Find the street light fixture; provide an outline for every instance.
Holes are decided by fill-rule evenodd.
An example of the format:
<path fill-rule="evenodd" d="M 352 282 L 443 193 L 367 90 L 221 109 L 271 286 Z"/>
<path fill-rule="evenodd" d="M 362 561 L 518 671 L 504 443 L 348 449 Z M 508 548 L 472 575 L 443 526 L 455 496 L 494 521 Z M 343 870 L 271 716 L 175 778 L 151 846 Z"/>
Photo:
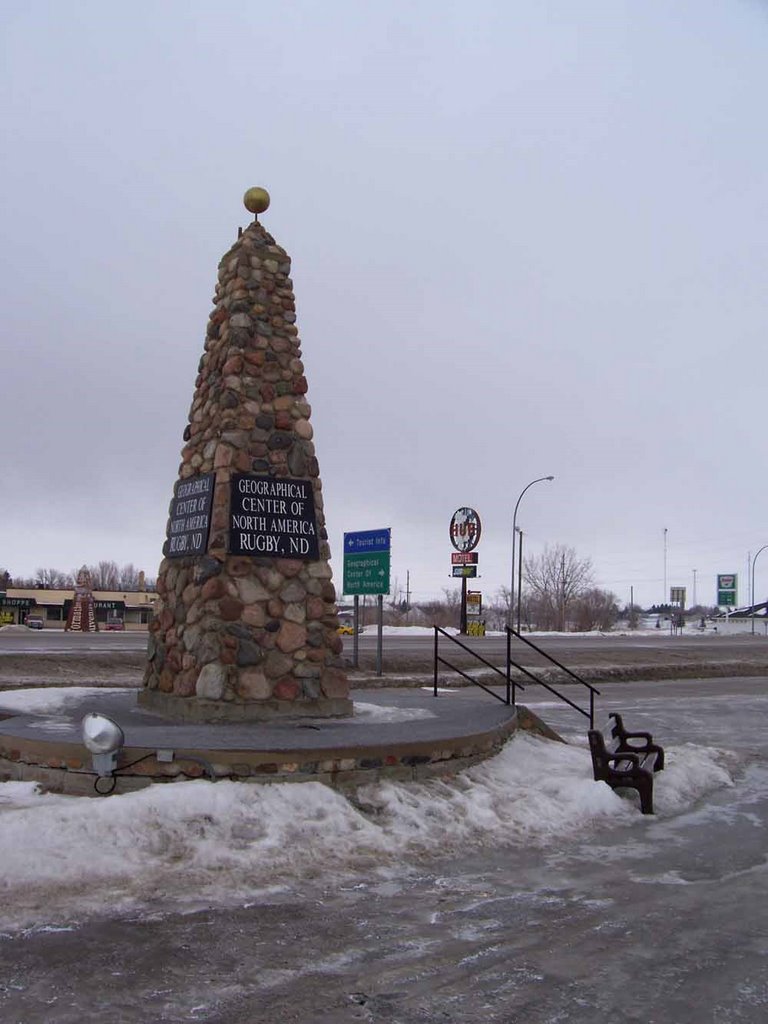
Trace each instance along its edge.
<path fill-rule="evenodd" d="M 755 633 L 755 623 L 754 619 L 755 613 L 755 564 L 758 556 L 764 549 L 768 548 L 768 544 L 761 547 L 756 553 L 752 560 L 751 571 L 751 632 L 753 636 Z"/>
<path fill-rule="evenodd" d="M 539 482 L 546 481 L 554 481 L 554 476 L 550 475 L 534 479 L 527 484 L 518 497 L 513 513 L 511 578 L 510 595 L 510 599 L 507 624 L 510 629 L 513 625 L 514 617 L 515 573 L 515 551 L 516 529 L 516 518 L 519 505 L 523 496 L 530 487 Z"/>

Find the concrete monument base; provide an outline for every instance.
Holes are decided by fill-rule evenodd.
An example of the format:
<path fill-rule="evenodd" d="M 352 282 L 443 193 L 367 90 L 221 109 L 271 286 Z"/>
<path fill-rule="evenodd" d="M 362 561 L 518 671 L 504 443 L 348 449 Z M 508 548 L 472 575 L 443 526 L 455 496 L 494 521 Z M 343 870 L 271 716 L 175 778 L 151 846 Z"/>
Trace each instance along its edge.
<path fill-rule="evenodd" d="M 317 717 L 342 718 L 353 716 L 353 700 L 343 698 L 296 701 L 267 700 L 256 702 L 229 702 L 209 700 L 192 697 L 182 697 L 156 690 L 144 690 L 138 694 L 137 704 L 146 710 L 181 721 L 206 723 L 227 722 L 255 722 Z"/>

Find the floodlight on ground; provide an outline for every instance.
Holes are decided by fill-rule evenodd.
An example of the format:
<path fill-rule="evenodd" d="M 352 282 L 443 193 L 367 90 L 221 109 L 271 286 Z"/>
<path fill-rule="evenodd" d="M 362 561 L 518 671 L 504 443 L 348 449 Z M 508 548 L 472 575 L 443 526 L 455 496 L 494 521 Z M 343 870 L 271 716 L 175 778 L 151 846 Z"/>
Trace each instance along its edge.
<path fill-rule="evenodd" d="M 111 776 L 116 768 L 118 755 L 124 743 L 124 733 L 120 726 L 108 717 L 98 713 L 90 713 L 82 719 L 82 733 L 83 743 L 92 754 L 93 767 L 99 776 Z"/>

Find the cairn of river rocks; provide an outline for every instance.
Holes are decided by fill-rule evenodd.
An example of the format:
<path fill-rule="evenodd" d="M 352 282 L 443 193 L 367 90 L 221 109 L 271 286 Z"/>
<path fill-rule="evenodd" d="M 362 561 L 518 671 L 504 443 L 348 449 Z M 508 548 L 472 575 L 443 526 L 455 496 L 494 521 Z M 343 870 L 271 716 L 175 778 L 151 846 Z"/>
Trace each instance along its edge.
<path fill-rule="evenodd" d="M 158 598 L 152 620 L 141 705 L 173 716 L 203 721 L 261 719 L 290 715 L 351 715 L 348 681 L 344 672 L 321 489 L 296 318 L 289 257 L 255 218 L 220 262 L 217 286 L 187 426 L 169 532 L 157 583 Z M 263 189 L 249 189 L 244 200 L 254 214 L 265 211 L 270 199 Z M 298 520 L 249 514 L 265 507 L 271 512 L 298 513 Z M 234 525 L 245 523 L 248 533 L 241 533 Z"/>

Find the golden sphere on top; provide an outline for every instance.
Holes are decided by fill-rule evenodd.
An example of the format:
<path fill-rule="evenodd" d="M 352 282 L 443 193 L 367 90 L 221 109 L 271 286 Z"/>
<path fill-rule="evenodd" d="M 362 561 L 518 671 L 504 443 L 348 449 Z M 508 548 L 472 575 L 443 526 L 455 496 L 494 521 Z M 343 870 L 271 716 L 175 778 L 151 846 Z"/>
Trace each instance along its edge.
<path fill-rule="evenodd" d="M 269 194 L 265 189 L 258 187 L 251 187 L 245 193 L 243 199 L 244 204 L 247 210 L 255 215 L 265 212 L 270 204 L 270 198 Z"/>

